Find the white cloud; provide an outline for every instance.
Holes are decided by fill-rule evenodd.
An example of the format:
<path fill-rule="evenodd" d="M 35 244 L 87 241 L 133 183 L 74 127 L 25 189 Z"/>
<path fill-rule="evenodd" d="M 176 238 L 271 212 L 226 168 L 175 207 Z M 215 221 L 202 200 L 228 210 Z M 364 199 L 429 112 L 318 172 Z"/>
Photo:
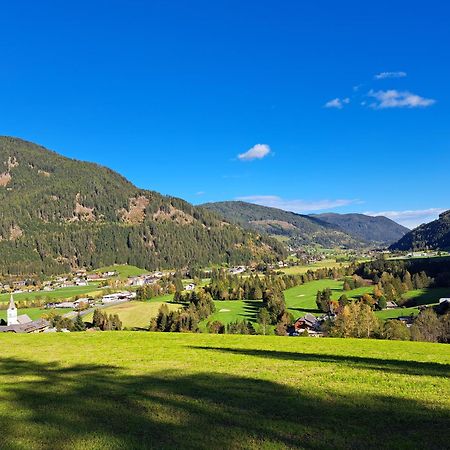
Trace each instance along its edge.
<path fill-rule="evenodd" d="M 298 199 L 284 199 L 278 196 L 270 195 L 254 195 L 252 196 L 245 196 L 236 198 L 236 200 L 246 201 L 247 202 L 294 212 L 298 213 L 302 213 L 315 211 L 328 210 L 339 207 L 345 206 L 356 203 L 361 203 L 357 200 L 344 199 L 328 200 L 329 199 L 314 201 L 309 201 Z"/>
<path fill-rule="evenodd" d="M 194 195 L 201 196 L 205 194 L 205 192 L 203 191 L 199 191 Z"/>
<path fill-rule="evenodd" d="M 375 109 L 398 108 L 408 108 L 425 107 L 433 105 L 436 101 L 433 99 L 428 99 L 412 93 L 408 91 L 399 91 L 395 90 L 379 91 L 370 90 L 367 95 L 376 99 L 376 102 L 371 103 L 369 106 Z"/>
<path fill-rule="evenodd" d="M 269 146 L 265 144 L 257 144 L 244 153 L 238 155 L 238 159 L 242 161 L 250 161 L 256 159 L 261 159 L 265 157 L 271 153 L 271 150 Z"/>
<path fill-rule="evenodd" d="M 326 108 L 332 108 L 341 109 L 343 108 L 345 104 L 349 104 L 350 103 L 350 99 L 349 98 L 339 99 L 341 98 L 336 98 L 327 102 L 324 106 Z"/>
<path fill-rule="evenodd" d="M 365 212 L 364 214 L 375 216 L 384 216 L 389 218 L 411 229 L 416 227 L 421 224 L 430 222 L 438 218 L 439 214 L 445 211 L 445 209 L 439 208 L 428 208 L 430 209 L 416 210 L 391 211 L 373 212 Z"/>
<path fill-rule="evenodd" d="M 377 74 L 373 77 L 378 80 L 383 79 L 399 78 L 403 78 L 407 76 L 407 73 L 403 71 L 396 71 L 392 72 L 382 72 L 378 74 Z"/>

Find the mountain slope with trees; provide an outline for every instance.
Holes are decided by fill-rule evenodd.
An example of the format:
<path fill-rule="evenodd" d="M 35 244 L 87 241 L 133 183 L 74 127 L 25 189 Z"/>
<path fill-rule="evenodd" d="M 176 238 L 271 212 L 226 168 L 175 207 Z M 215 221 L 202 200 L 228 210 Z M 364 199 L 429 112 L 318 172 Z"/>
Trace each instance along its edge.
<path fill-rule="evenodd" d="M 274 208 L 262 206 L 240 201 L 226 201 L 224 202 L 209 203 L 202 205 L 204 209 L 213 210 L 233 222 L 254 230 L 274 236 L 279 236 L 288 238 L 288 243 L 293 247 L 304 245 L 318 244 L 324 247 L 332 247 L 341 246 L 349 248 L 363 247 L 365 243 L 363 239 L 353 237 L 343 231 L 337 226 L 312 216 L 298 214 Z"/>
<path fill-rule="evenodd" d="M 255 260 L 272 260 L 284 255 L 284 248 L 273 239 L 244 230 L 240 227 L 226 222 L 215 214 L 202 208 L 195 207 L 183 200 L 138 188 L 114 171 L 96 164 L 69 159 L 35 144 L 11 137 L 0 137 L 0 201 L 3 209 L 0 218 L 0 274 L 46 274 L 66 272 L 77 267 L 95 268 L 116 263 L 126 263 L 149 269 L 172 268 L 228 262 L 232 264 L 245 263 Z"/>
<path fill-rule="evenodd" d="M 410 250 L 422 250 L 426 249 L 443 250 L 450 250 L 450 209 L 448 211 L 441 213 L 438 219 L 429 223 L 421 225 L 408 233 L 397 242 L 390 247 L 392 250 L 401 250 L 405 251 Z"/>
<path fill-rule="evenodd" d="M 353 213 L 349 214 L 325 213 L 323 214 L 312 215 L 309 217 L 314 217 L 337 226 L 350 235 L 368 242 L 378 243 L 388 245 L 398 241 L 407 233 L 411 230 L 384 216 L 371 216 Z"/>

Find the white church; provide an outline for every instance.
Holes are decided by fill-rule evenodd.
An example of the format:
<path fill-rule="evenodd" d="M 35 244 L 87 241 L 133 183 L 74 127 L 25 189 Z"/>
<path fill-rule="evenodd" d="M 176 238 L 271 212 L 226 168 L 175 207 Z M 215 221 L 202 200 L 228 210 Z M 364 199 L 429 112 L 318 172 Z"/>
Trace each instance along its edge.
<path fill-rule="evenodd" d="M 42 319 L 38 319 L 33 321 L 27 314 L 18 315 L 18 311 L 15 304 L 14 299 L 12 293 L 11 295 L 7 311 L 7 325 L 0 325 L 0 332 L 27 333 L 36 333 L 45 331 L 49 328 L 49 324 L 46 320 Z"/>

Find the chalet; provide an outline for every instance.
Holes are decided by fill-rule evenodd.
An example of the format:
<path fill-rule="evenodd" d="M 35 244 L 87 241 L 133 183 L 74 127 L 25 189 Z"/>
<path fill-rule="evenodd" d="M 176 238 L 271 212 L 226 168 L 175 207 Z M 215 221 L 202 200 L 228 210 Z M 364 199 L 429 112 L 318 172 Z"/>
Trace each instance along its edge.
<path fill-rule="evenodd" d="M 392 301 L 388 301 L 386 304 L 386 309 L 394 309 L 398 308 L 398 306 L 396 302 Z"/>
<path fill-rule="evenodd" d="M 186 284 L 185 289 L 187 291 L 193 291 L 195 289 L 196 285 L 193 283 L 191 283 L 187 285 Z"/>
<path fill-rule="evenodd" d="M 129 279 L 128 277 L 128 282 L 127 284 L 131 286 L 144 286 L 145 282 L 145 279 L 142 277 L 130 277 Z"/>
<path fill-rule="evenodd" d="M 410 327 L 413 323 L 415 319 L 414 316 L 410 315 L 412 316 L 400 316 L 396 318 L 388 319 L 389 320 L 398 320 L 405 324 L 408 327 Z"/>
<path fill-rule="evenodd" d="M 101 280 L 101 276 L 98 274 L 88 274 L 86 278 L 89 281 L 96 281 Z"/>
<path fill-rule="evenodd" d="M 307 313 L 306 315 L 296 320 L 294 324 L 294 329 L 296 333 L 301 333 L 307 330 L 308 334 L 318 332 L 320 328 L 320 324 L 317 318 L 313 314 Z"/>

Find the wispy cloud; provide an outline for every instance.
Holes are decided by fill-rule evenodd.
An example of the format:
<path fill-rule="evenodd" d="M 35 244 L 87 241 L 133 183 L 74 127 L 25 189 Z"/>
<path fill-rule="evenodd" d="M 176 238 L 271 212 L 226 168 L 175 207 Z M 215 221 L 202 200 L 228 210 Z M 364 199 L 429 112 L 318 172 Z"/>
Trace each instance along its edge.
<path fill-rule="evenodd" d="M 406 77 L 407 75 L 407 73 L 403 71 L 393 71 L 389 72 L 382 72 L 378 74 L 377 74 L 373 77 L 378 80 L 383 79 L 402 78 Z"/>
<path fill-rule="evenodd" d="M 445 211 L 445 209 L 439 208 L 427 208 L 429 209 L 415 210 L 400 210 L 376 212 L 371 211 L 363 213 L 372 216 L 384 216 L 389 218 L 411 229 L 414 228 L 423 223 L 427 223 L 434 220 L 438 218 L 439 214 Z"/>
<path fill-rule="evenodd" d="M 238 159 L 242 161 L 249 161 L 257 159 L 261 159 L 265 157 L 271 153 L 271 149 L 270 149 L 269 145 L 263 144 L 256 144 L 251 148 L 247 151 L 243 153 L 238 155 Z"/>
<path fill-rule="evenodd" d="M 367 96 L 374 98 L 376 101 L 369 104 L 369 106 L 375 109 L 400 108 L 408 108 L 427 107 L 433 105 L 436 101 L 432 99 L 425 98 L 407 91 L 388 90 L 384 91 L 382 90 L 378 91 L 370 90 Z"/>
<path fill-rule="evenodd" d="M 332 200 L 326 199 L 324 200 L 310 201 L 299 199 L 284 199 L 278 196 L 272 195 L 254 195 L 252 196 L 245 196 L 236 198 L 236 200 L 246 201 L 247 202 L 294 212 L 299 213 L 327 210 L 345 206 L 356 203 L 362 203 L 358 200 L 352 199 L 340 199 Z"/>
<path fill-rule="evenodd" d="M 205 195 L 205 192 L 203 191 L 199 191 L 194 195 L 198 196 L 202 196 Z"/>
<path fill-rule="evenodd" d="M 349 104 L 350 103 L 350 99 L 348 98 L 339 99 L 341 98 L 335 98 L 325 103 L 324 107 L 327 108 L 332 108 L 341 109 L 343 108 L 345 104 Z"/>

